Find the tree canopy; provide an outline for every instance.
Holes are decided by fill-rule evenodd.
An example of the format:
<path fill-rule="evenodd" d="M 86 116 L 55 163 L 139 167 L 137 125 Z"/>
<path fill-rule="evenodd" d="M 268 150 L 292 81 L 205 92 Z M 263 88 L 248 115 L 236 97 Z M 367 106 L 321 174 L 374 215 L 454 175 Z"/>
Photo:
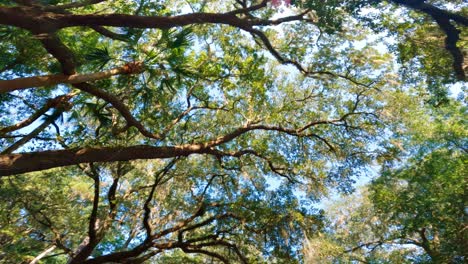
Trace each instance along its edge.
<path fill-rule="evenodd" d="M 446 166 L 459 168 L 451 150 L 432 147 L 430 156 L 418 155 L 415 146 L 410 154 L 424 163 L 416 171 L 388 161 L 402 156 L 401 144 L 411 145 L 419 139 L 409 134 L 426 129 L 408 121 L 427 113 L 429 124 L 435 116 L 428 109 L 440 109 L 459 104 L 448 96 L 449 84 L 463 86 L 466 74 L 467 5 L 462 1 L 303 0 L 279 1 L 270 0 L 200 1 L 196 0 L 122 1 L 85 0 L 81 1 L 33 0 L 12 1 L 0 0 L 0 197 L 0 261 L 24 263 L 208 263 L 301 263 L 305 261 L 304 240 L 326 230 L 325 213 L 312 205 L 333 189 L 347 194 L 353 190 L 353 182 L 368 171 L 370 165 L 388 166 L 374 195 L 391 191 L 400 177 L 412 182 L 415 174 Z M 454 145 L 465 146 L 455 134 L 445 134 Z M 421 183 L 440 184 L 447 177 L 442 172 L 441 177 Z M 401 200 L 385 197 L 393 204 L 405 204 Z M 464 134 L 464 123 L 455 132 Z M 382 208 L 390 208 L 382 198 Z M 426 227 L 416 226 L 409 233 Z"/>
<path fill-rule="evenodd" d="M 467 225 L 466 196 L 467 144 L 466 117 L 466 106 L 454 103 L 449 106 L 438 109 L 431 116 L 432 121 L 427 120 L 428 116 L 419 118 L 429 122 L 423 127 L 413 121 L 412 135 L 408 132 L 409 141 L 406 145 L 406 161 L 399 166 L 393 167 L 387 166 L 382 169 L 381 176 L 375 179 L 357 194 L 336 203 L 329 212 L 329 229 L 311 239 L 309 247 L 313 246 L 319 248 L 313 256 L 325 262 L 333 258 L 334 263 L 347 263 L 354 261 L 369 263 L 464 263 L 467 257 L 465 249 L 468 241 Z"/>

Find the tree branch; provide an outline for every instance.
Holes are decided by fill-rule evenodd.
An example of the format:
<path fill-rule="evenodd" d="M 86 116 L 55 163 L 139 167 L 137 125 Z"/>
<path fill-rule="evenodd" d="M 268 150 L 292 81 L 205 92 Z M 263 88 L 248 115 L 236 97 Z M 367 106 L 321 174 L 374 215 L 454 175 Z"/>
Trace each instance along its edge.
<path fill-rule="evenodd" d="M 72 97 L 76 95 L 77 94 L 71 93 L 70 94 L 59 96 L 52 99 L 49 99 L 45 105 L 39 109 L 34 112 L 31 116 L 20 122 L 14 125 L 6 127 L 0 129 L 0 135 L 3 135 L 9 132 L 15 131 L 25 127 L 31 124 L 40 117 L 46 113 L 49 109 L 54 108 L 63 108 L 63 106 L 64 102 L 68 102 Z M 1 80 L 0 83 L 2 82 Z"/>
<path fill-rule="evenodd" d="M 73 258 L 69 262 L 69 264 L 75 264 L 82 263 L 85 259 L 89 257 L 94 249 L 101 240 L 103 236 L 103 233 L 98 231 L 99 229 L 99 220 L 97 215 L 98 213 L 100 194 L 100 184 L 99 173 L 94 166 L 93 163 L 89 163 L 89 168 L 90 170 L 89 175 L 94 181 L 94 193 L 92 205 L 92 210 L 89 218 L 88 229 L 88 235 L 83 241 L 74 254 Z"/>
<path fill-rule="evenodd" d="M 63 113 L 63 109 L 57 109 L 52 115 L 46 118 L 44 122 L 27 135 L 22 138 L 1 152 L 2 155 L 9 154 L 13 152 L 28 142 L 35 137 L 50 125 Z"/>
<path fill-rule="evenodd" d="M 73 86 L 83 91 L 102 99 L 107 102 L 111 104 L 123 117 L 127 121 L 127 125 L 131 127 L 132 126 L 136 127 L 141 134 L 149 138 L 156 139 L 161 139 L 162 137 L 161 135 L 152 133 L 145 128 L 132 114 L 125 104 L 118 99 L 116 96 L 101 89 L 99 89 L 90 84 L 86 83 L 78 83 Z"/>
<path fill-rule="evenodd" d="M 143 159 L 158 159 L 171 158 L 181 156 L 187 156 L 193 154 L 201 154 L 220 155 L 220 152 L 212 148 L 232 140 L 250 131 L 259 130 L 275 131 L 301 137 L 315 135 L 302 133 L 304 130 L 316 125 L 329 124 L 335 124 L 344 120 L 343 118 L 332 120 L 320 120 L 311 122 L 303 127 L 298 129 L 285 128 L 280 126 L 258 125 L 247 125 L 236 129 L 232 132 L 208 142 L 164 147 L 158 147 L 142 145 L 123 147 L 83 148 L 37 152 L 4 155 L 0 155 L 0 176 L 4 176 L 65 166 L 91 162 L 101 162 L 124 161 Z M 359 113 L 348 113 L 346 116 L 350 114 L 361 114 Z M 333 146 L 326 144 L 330 147 Z"/>
<path fill-rule="evenodd" d="M 459 24 L 463 26 L 468 26 L 468 18 L 462 15 L 443 10 L 435 6 L 424 1 L 413 1 L 395 0 L 391 0 L 391 2 L 408 7 L 412 9 L 426 14 L 432 17 L 438 25 L 444 32 L 446 35 L 445 43 L 446 49 L 451 55 L 453 59 L 453 68 L 458 79 L 461 80 L 465 80 L 466 76 L 464 69 L 464 57 L 462 51 L 457 47 L 457 43 L 460 39 L 460 32 L 455 26 L 451 24 L 450 20 L 452 20 Z"/>
<path fill-rule="evenodd" d="M 76 65 L 75 61 L 75 57 L 71 50 L 61 42 L 57 34 L 53 33 L 43 33 L 39 31 L 36 36 L 40 41 L 48 52 L 58 60 L 62 68 L 62 72 L 66 75 L 71 75 L 75 74 Z M 35 34 L 34 30 L 31 31 Z M 0 9 L 1 12 L 1 6 Z"/>
<path fill-rule="evenodd" d="M 146 239 L 144 240 L 150 241 L 152 238 L 152 228 L 150 222 L 151 215 L 151 211 L 150 204 L 153 199 L 154 193 L 156 189 L 156 188 L 162 180 L 162 179 L 169 171 L 174 165 L 176 163 L 177 159 L 173 159 L 161 170 L 155 175 L 155 180 L 152 186 L 149 194 L 143 206 L 144 213 L 143 220 L 143 225 L 146 231 Z"/>
<path fill-rule="evenodd" d="M 57 247 L 56 245 L 52 245 L 52 246 L 46 249 L 33 259 L 29 264 L 35 264 L 39 262 L 40 260 L 46 256 L 51 252 Z"/>
<path fill-rule="evenodd" d="M 460 14 L 453 13 L 439 8 L 439 7 L 433 5 L 425 2 L 426 1 L 402 0 L 391 0 L 391 2 L 393 2 L 397 4 L 406 6 L 412 9 L 428 14 L 432 16 L 444 17 L 448 19 L 452 20 L 462 25 L 467 26 L 468 26 L 468 18 Z"/>
<path fill-rule="evenodd" d="M 86 82 L 90 82 L 98 80 L 106 79 L 112 76 L 122 74 L 134 74 L 141 73 L 144 68 L 141 62 L 133 62 L 123 65 L 125 66 L 118 67 L 105 71 L 86 74 L 71 74 L 73 75 L 61 74 L 47 75 L 30 77 L 18 78 L 10 80 L 0 80 L 0 93 L 4 93 L 30 88 L 37 87 L 50 86 L 60 84 L 74 84 Z"/>

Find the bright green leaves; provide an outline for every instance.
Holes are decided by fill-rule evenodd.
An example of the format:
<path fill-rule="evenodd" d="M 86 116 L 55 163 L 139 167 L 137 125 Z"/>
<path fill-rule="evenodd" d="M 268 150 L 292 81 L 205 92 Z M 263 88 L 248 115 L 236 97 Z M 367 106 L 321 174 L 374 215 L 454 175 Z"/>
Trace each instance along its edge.
<path fill-rule="evenodd" d="M 457 151 L 453 152 L 443 149 L 432 152 L 428 155 L 414 161 L 406 168 L 385 174 L 373 184 L 371 197 L 376 207 L 376 212 L 387 216 L 387 220 L 402 237 L 418 236 L 422 239 L 428 239 L 428 244 L 424 249 L 434 262 L 453 261 L 457 264 L 463 258 L 463 241 L 466 237 L 463 220 L 465 213 L 465 191 L 468 185 L 465 175 L 468 162 L 465 154 Z"/>
<path fill-rule="evenodd" d="M 441 48 L 445 46 L 444 41 L 445 37 L 443 33 L 436 24 L 429 24 L 424 20 L 418 24 L 413 21 L 398 24 L 395 34 L 399 40 L 397 47 L 400 62 L 403 66 L 402 71 L 403 76 L 410 78 L 421 78 L 426 84 L 428 90 L 433 96 L 429 102 L 433 105 L 439 105 L 447 102 L 448 91 L 443 85 L 454 82 L 454 77 L 452 65 L 453 59 L 448 51 Z M 425 73 L 424 75 L 420 76 L 413 75 L 415 68 Z M 461 47 L 464 45 L 462 40 L 458 45 Z M 461 31 L 466 33 L 465 30 Z"/>
<path fill-rule="evenodd" d="M 17 262 L 30 261 L 48 247 L 56 241 L 68 247 L 76 246 L 75 242 L 84 234 L 86 227 L 81 224 L 86 220 L 92 194 L 90 182 L 84 178 L 66 177 L 61 177 L 66 172 L 62 170 L 55 170 L 42 175 L 32 174 L 27 177 L 16 177 L 12 179 L 2 179 L 0 187 L 0 194 L 2 202 L 0 206 L 0 236 L 4 238 L 0 244 L 2 251 L 0 258 L 9 262 L 13 261 Z M 66 259 L 59 255 L 55 260 L 61 263 Z M 43 263 L 57 263 L 52 260 Z M 61 248 L 55 253 L 64 252 Z"/>
<path fill-rule="evenodd" d="M 293 0 L 290 4 L 306 9 L 313 9 L 313 19 L 317 19 L 316 23 L 324 32 L 329 33 L 333 33 L 340 30 L 342 25 L 345 14 L 341 12 L 341 7 L 342 1 L 336 0 L 328 0 L 324 1 L 312 0 Z"/>
<path fill-rule="evenodd" d="M 35 74 L 42 70 L 46 69 L 48 63 L 43 63 L 37 67 L 33 65 L 42 60 L 44 56 L 44 52 L 38 40 L 32 37 L 30 33 L 24 30 L 8 26 L 1 25 L 0 28 L 0 37 L 2 41 L 0 44 L 0 49 L 2 52 L 2 56 L 0 56 L 0 75 L 2 79 L 11 78 L 13 70 L 18 75 L 23 76 L 30 74 Z"/>
<path fill-rule="evenodd" d="M 343 228 L 323 240 L 329 255 L 343 249 L 362 254 L 367 262 L 388 258 L 397 263 L 408 261 L 393 251 L 372 253 L 375 238 L 386 242 L 416 232 L 423 226 L 428 230 L 444 222 L 442 211 L 459 212 L 461 187 L 452 187 L 466 167 L 463 153 L 466 149 L 465 109 L 458 105 L 435 114 L 421 107 L 425 95 L 420 88 L 441 89 L 440 84 L 450 83 L 449 59 L 441 47 L 443 34 L 419 15 L 382 8 L 365 10 L 376 1 L 294 1 L 277 13 L 271 4 L 249 13 L 223 14 L 241 5 L 241 1 L 123 1 L 117 0 L 69 10 L 74 14 L 93 14 L 93 21 L 109 21 L 110 14 L 127 14 L 122 27 L 76 27 L 58 30 L 59 39 L 75 54 L 78 73 L 118 67 L 133 62 L 143 62 L 144 73 L 118 76 L 90 83 L 101 93 L 79 91 L 71 101 L 74 109 L 52 128 L 39 134 L 42 143 L 26 147 L 34 148 L 41 155 L 52 149 L 69 148 L 86 154 L 87 147 L 146 145 L 174 156 L 173 167 L 164 171 L 167 160 L 103 163 L 63 169 L 17 177 L 5 184 L 5 205 L 1 205 L 3 226 L 9 225 L 1 235 L 17 247 L 9 256 L 27 259 L 45 249 L 57 232 L 65 244 L 75 251 L 87 236 L 91 211 L 103 224 L 103 235 L 90 254 L 94 258 L 137 248 L 148 235 L 155 234 L 153 248 L 160 249 L 152 259 L 163 262 L 190 261 L 207 262 L 209 258 L 196 251 L 174 250 L 168 246 L 190 240 L 200 249 L 203 241 L 232 243 L 252 263 L 293 263 L 302 261 L 301 240 L 305 235 L 319 239 L 318 232 L 324 232 L 321 213 L 303 206 L 319 199 L 332 188 L 347 192 L 352 191 L 352 183 L 370 164 L 383 163 L 387 165 L 407 149 L 411 153 L 426 153 L 409 159 L 406 167 L 387 169 L 386 175 L 372 184 L 371 201 L 365 199 L 354 201 L 356 206 L 342 214 L 345 224 L 337 219 L 335 228 Z M 26 31 L 4 27 L 0 33 L 5 55 L 0 60 L 4 78 L 40 73 L 60 72 L 59 63 Z M 1 95 L 1 125 L 12 125 L 29 116 L 53 96 L 70 92 L 69 87 L 60 86 Z M 92 210 L 93 181 L 83 175 L 93 166 L 98 168 L 100 182 L 99 205 Z M 375 19 L 381 33 L 394 33 L 393 47 L 384 42 L 383 34 L 373 36 L 364 17 L 366 11 Z M 240 262 L 242 258 L 234 246 L 213 244 L 213 252 Z M 278 17 L 305 10 L 311 9 L 303 18 L 278 25 Z M 164 233 L 165 228 L 176 227 L 197 213 L 183 231 Z M 44 216 L 35 217 L 41 211 L 52 220 L 57 231 L 43 226 Z M 167 19 L 156 17 L 187 13 L 193 10 L 208 12 Z M 1 141 L 10 144 L 23 134 L 12 134 Z M 152 19 L 156 28 L 145 29 L 140 22 Z M 29 227 L 47 237 L 25 234 Z M 168 29 L 159 21 L 179 21 Z M 220 16 L 228 19 L 214 25 L 207 17 L 216 21 Z M 192 21 L 190 26 L 176 27 L 185 21 Z M 137 23 L 129 16 L 142 14 Z M 35 203 L 28 204 L 21 201 L 23 196 Z M 373 243 L 352 245 L 356 241 Z M 453 200 L 446 190 L 457 195 Z M 109 162 L 117 156 L 109 153 Z"/>
<path fill-rule="evenodd" d="M 84 57 L 87 61 L 96 66 L 97 70 L 101 70 L 112 58 L 107 47 L 102 47 L 104 48 L 95 48 L 85 55 Z"/>
<path fill-rule="evenodd" d="M 181 86 L 184 78 L 189 77 L 196 76 L 196 71 L 190 64 L 188 60 L 187 51 L 190 46 L 193 45 L 193 31 L 189 28 L 185 28 L 179 31 L 175 30 L 173 31 L 163 30 L 159 44 L 165 45 L 165 49 L 168 51 L 168 55 L 163 59 L 167 66 L 162 66 L 164 71 L 173 71 L 173 76 L 164 78 L 161 82 L 161 88 L 167 87 L 169 91 L 176 92 L 176 87 Z"/>
<path fill-rule="evenodd" d="M 404 1 L 387 1 L 392 5 L 385 7 L 382 3 L 379 8 L 388 8 L 394 12 L 383 12 L 378 19 L 382 21 L 376 27 L 379 31 L 386 30 L 391 37 L 397 39 L 394 48 L 398 53 L 398 58 L 401 65 L 401 74 L 408 83 L 424 82 L 428 90 L 433 96 L 429 102 L 433 105 L 440 105 L 448 102 L 447 95 L 447 90 L 444 85 L 462 80 L 463 71 L 463 49 L 466 45 L 467 30 L 463 23 L 456 21 L 455 16 L 466 16 L 466 7 L 454 2 L 448 5 L 446 1 L 438 1 L 424 2 L 424 8 L 418 5 L 416 1 L 405 4 Z M 440 18 L 438 13 L 446 13 Z M 413 74 L 417 71 L 423 73 Z"/>
<path fill-rule="evenodd" d="M 406 111 L 401 113 L 400 118 L 404 123 L 394 131 L 398 131 L 393 139 L 399 161 L 394 163 L 385 162 L 380 176 L 367 185 L 366 189 L 352 196 L 343 197 L 341 202 L 329 208 L 330 230 L 323 236 L 315 236 L 311 242 L 322 246 L 326 249 L 313 253 L 315 258 L 328 259 L 322 254 L 330 254 L 334 263 L 347 263 L 352 260 L 382 263 L 463 263 L 466 235 L 466 189 L 468 185 L 465 174 L 467 169 L 466 142 L 467 127 L 462 116 L 466 115 L 466 107 L 452 101 L 447 107 L 421 109 L 405 96 L 400 95 L 399 100 Z"/>

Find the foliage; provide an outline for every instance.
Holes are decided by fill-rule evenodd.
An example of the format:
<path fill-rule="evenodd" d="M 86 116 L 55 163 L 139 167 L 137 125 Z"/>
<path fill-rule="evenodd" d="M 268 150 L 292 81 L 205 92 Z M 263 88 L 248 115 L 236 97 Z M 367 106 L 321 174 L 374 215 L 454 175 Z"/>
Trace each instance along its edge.
<path fill-rule="evenodd" d="M 443 172 L 433 181 L 418 182 L 412 171 L 422 174 L 446 165 L 461 172 L 462 151 L 464 132 L 462 118 L 466 113 L 460 106 L 453 118 L 420 110 L 421 103 L 429 102 L 443 110 L 449 104 L 444 86 L 460 79 L 458 55 L 452 44 L 464 45 L 458 38 L 444 46 L 441 39 L 452 36 L 443 26 L 460 28 L 455 37 L 465 36 L 463 3 L 457 1 L 452 5 L 441 5 L 439 1 L 426 1 L 430 9 L 397 1 L 211 1 L 182 0 L 160 1 L 0 1 L 0 144 L 2 148 L 0 156 L 0 262 L 85 263 L 208 263 L 304 263 L 317 243 L 323 240 L 329 250 L 317 257 L 326 259 L 343 249 L 326 234 L 324 213 L 312 205 L 333 190 L 350 193 L 356 180 L 373 164 L 393 165 L 404 141 L 410 153 L 427 152 L 408 160 L 410 169 L 390 167 L 372 191 L 373 199 L 393 190 L 400 178 L 416 186 L 450 181 Z M 412 234 L 416 229 L 398 230 L 398 224 L 408 219 L 389 217 L 385 219 L 391 229 L 366 230 L 366 215 L 358 215 L 355 230 L 357 236 L 378 233 L 386 238 L 396 232 Z M 398 203 L 402 209 L 408 210 L 397 197 L 384 196 L 379 211 Z M 420 123 L 437 118 L 441 120 L 431 131 L 412 122 L 421 112 Z M 29 88 L 30 80 L 45 81 L 66 79 L 57 85 Z M 439 23 L 433 10 L 445 11 L 450 24 Z M 81 76 L 102 76 L 79 81 L 72 80 Z M 420 197 L 430 199 L 449 199 L 442 191 L 439 197 Z M 441 255 L 449 255 L 450 250 L 440 249 Z M 438 229 L 440 239 L 454 231 L 445 234 Z M 435 137 L 421 136 L 432 131 Z M 385 256 L 396 253 L 378 251 Z M 364 239 L 351 236 L 348 241 Z"/>
<path fill-rule="evenodd" d="M 466 230 L 466 192 L 467 184 L 465 174 L 467 168 L 466 143 L 466 125 L 463 117 L 466 113 L 466 107 L 461 107 L 453 101 L 451 106 L 444 109 L 437 109 L 438 117 L 432 120 L 432 126 L 424 126 L 425 133 L 412 128 L 416 138 L 412 138 L 412 156 L 404 164 L 395 168 L 389 167 L 383 169 L 382 175 L 377 178 L 360 194 L 345 199 L 343 204 L 336 205 L 337 211 L 333 215 L 330 230 L 326 236 L 313 238 L 318 246 L 327 245 L 338 249 L 327 255 L 335 256 L 334 261 L 340 263 L 355 260 L 377 263 L 465 263 L 467 235 Z M 352 207 L 346 206 L 353 203 Z"/>

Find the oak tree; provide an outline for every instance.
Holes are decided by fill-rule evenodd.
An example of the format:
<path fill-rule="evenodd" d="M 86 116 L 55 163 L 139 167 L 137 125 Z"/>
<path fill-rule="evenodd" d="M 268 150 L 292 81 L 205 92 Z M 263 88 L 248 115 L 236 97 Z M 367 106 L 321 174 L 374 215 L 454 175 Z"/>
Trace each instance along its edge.
<path fill-rule="evenodd" d="M 0 145 L 1 208 L 0 260 L 19 262 L 74 263 L 139 263 L 150 261 L 169 263 L 210 261 L 250 263 L 273 262 L 302 262 L 301 239 L 322 229 L 323 214 L 308 204 L 319 199 L 330 187 L 349 192 L 353 178 L 361 174 L 366 165 L 389 153 L 390 119 L 385 115 L 388 95 L 428 84 L 437 105 L 444 102 L 445 85 L 465 78 L 462 45 L 466 30 L 465 8 L 462 1 L 448 5 L 435 1 L 250 1 L 246 0 L 226 1 L 110 1 L 2 0 L 0 4 Z M 436 39 L 425 36 L 422 32 L 435 33 Z M 378 31 L 387 33 L 389 37 L 373 35 Z M 434 71 L 432 65 L 439 65 L 444 71 Z M 403 14 L 403 22 L 394 9 Z"/>

